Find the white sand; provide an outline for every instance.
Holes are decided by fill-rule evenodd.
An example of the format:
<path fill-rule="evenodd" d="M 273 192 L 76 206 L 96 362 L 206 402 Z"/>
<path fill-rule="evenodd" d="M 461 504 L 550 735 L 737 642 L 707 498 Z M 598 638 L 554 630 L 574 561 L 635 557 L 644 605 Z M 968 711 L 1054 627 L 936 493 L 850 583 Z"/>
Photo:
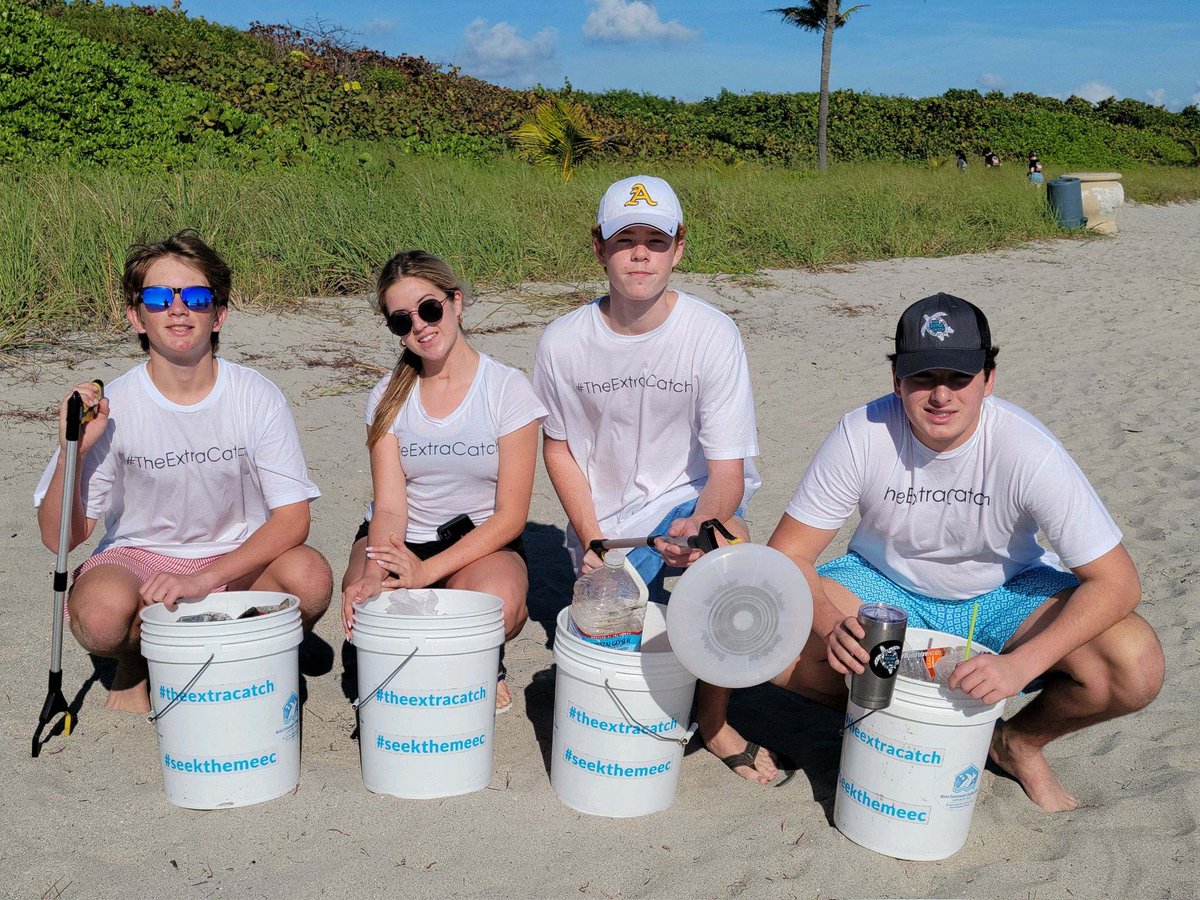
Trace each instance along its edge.
<path fill-rule="evenodd" d="M 616 821 L 577 814 L 556 800 L 546 770 L 554 682 L 546 629 L 569 597 L 570 573 L 558 545 L 565 520 L 544 473 L 539 472 L 526 540 L 532 552 L 531 621 L 508 653 L 514 710 L 499 719 L 491 789 L 458 798 L 420 802 L 371 795 L 361 785 L 352 711 L 342 686 L 342 628 L 335 612 L 318 625 L 330 672 L 308 678 L 301 783 L 296 794 L 254 807 L 206 814 L 175 809 L 164 799 L 153 729 L 142 717 L 106 712 L 102 685 L 89 684 L 75 734 L 55 737 L 35 761 L 29 744 L 46 687 L 53 559 L 40 545 L 30 495 L 52 446 L 52 409 L 68 385 L 86 377 L 114 378 L 140 358 L 132 338 L 109 344 L 98 357 L 95 340 L 80 336 L 74 348 L 26 356 L 7 366 L 8 393 L 0 402 L 4 454 L 1 565 L 8 591 L 0 606 L 4 795 L 0 896 L 315 896 L 778 897 L 851 896 L 1194 897 L 1200 894 L 1196 818 L 1200 795 L 1197 545 L 1200 541 L 1200 204 L 1124 208 L 1115 238 L 1055 242 L 987 255 L 877 262 L 828 273 L 768 272 L 754 278 L 685 278 L 679 283 L 732 313 L 747 340 L 758 403 L 764 484 L 750 511 L 756 539 L 768 537 L 810 455 L 841 413 L 888 390 L 887 353 L 897 314 L 908 302 L 942 289 L 969 298 L 987 310 L 1001 352 L 998 393 L 1040 416 L 1070 449 L 1118 521 L 1144 581 L 1143 614 L 1159 632 L 1169 658 L 1166 688 L 1146 711 L 1062 739 L 1049 748 L 1051 763 L 1082 806 L 1071 813 L 1048 817 L 1013 782 L 986 772 L 967 845 L 941 863 L 898 862 L 855 846 L 829 824 L 839 749 L 836 715 L 770 688 L 739 694 L 732 719 L 745 733 L 794 757 L 803 768 L 781 788 L 744 783 L 703 750 L 687 756 L 676 804 L 657 816 Z M 312 302 L 304 315 L 233 313 L 223 337 L 227 357 L 257 366 L 292 398 L 313 477 L 322 486 L 310 539 L 340 573 L 370 485 L 360 419 L 367 388 L 394 359 L 395 345 L 363 300 Z M 477 347 L 528 371 L 539 328 L 554 314 L 513 295 L 485 298 L 468 315 Z M 73 699 L 94 668 L 68 634 L 64 651 L 65 693 Z"/>

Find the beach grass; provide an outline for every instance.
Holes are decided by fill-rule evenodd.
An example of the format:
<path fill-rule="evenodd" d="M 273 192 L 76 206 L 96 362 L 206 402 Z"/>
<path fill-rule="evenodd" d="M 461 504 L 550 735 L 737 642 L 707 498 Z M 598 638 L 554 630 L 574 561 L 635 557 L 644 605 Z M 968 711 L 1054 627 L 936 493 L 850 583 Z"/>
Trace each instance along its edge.
<path fill-rule="evenodd" d="M 144 174 L 107 170 L 0 168 L 0 351 L 54 338 L 63 329 L 118 327 L 123 319 L 118 279 L 127 247 L 191 226 L 221 252 L 234 270 L 236 303 L 284 306 L 304 297 L 369 292 L 373 273 L 396 250 L 418 247 L 440 254 L 471 282 L 496 288 L 531 281 L 567 282 L 600 277 L 588 234 L 602 190 L 630 171 L 611 166 L 585 168 L 564 184 L 555 173 L 506 159 L 485 163 L 375 154 L 339 165 L 240 171 L 215 165 L 183 173 Z M 960 173 L 948 166 L 872 163 L 835 166 L 823 177 L 809 170 L 736 166 L 657 168 L 652 172 L 669 179 L 682 199 L 689 228 L 683 271 L 743 273 L 769 268 L 813 268 L 891 257 L 924 257 L 979 252 L 1061 234 L 1044 202 L 1044 190 L 1028 185 L 1019 169 Z M 1125 174 L 1126 192 L 1133 199 L 1164 202 L 1200 197 L 1200 171 L 1154 168 Z"/>

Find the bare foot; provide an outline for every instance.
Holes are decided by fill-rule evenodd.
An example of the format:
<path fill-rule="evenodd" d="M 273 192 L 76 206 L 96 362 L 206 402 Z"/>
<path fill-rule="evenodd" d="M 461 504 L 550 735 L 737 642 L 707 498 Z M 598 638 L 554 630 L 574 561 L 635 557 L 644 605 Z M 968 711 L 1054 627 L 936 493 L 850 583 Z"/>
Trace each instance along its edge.
<path fill-rule="evenodd" d="M 496 695 L 496 713 L 499 714 L 507 711 L 511 706 L 512 700 L 510 691 L 505 680 L 501 680 L 497 682 Z"/>
<path fill-rule="evenodd" d="M 119 662 L 105 706 L 109 709 L 125 712 L 148 713 L 151 709 L 148 685 L 148 673 L 144 661 L 140 661 L 140 665 Z"/>
<path fill-rule="evenodd" d="M 768 785 L 778 774 L 775 756 L 769 750 L 760 747 L 755 755 L 753 765 L 738 765 L 732 770 L 738 775 L 750 781 Z M 714 736 L 705 740 L 706 748 L 723 761 L 729 757 L 743 752 L 747 749 L 748 741 L 729 725 L 725 723 Z"/>
<path fill-rule="evenodd" d="M 1054 774 L 1040 749 L 1022 747 L 1018 739 L 1014 740 L 1001 722 L 994 732 L 989 753 L 992 761 L 1015 778 L 1032 801 L 1044 810 L 1051 813 L 1075 810 L 1078 805 L 1077 800 L 1069 794 Z"/>

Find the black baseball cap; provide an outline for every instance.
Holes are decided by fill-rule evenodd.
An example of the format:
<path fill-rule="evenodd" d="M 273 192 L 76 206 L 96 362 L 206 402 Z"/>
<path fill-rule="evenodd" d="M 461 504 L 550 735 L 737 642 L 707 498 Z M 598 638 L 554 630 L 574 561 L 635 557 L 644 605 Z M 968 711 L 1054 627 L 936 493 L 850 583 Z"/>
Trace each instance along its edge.
<path fill-rule="evenodd" d="M 990 328 L 984 313 L 968 301 L 946 293 L 938 293 L 915 302 L 903 312 L 897 325 L 895 340 L 895 368 L 897 377 L 904 378 L 930 369 L 946 369 L 973 375 L 983 369 L 987 351 L 991 348 Z"/>

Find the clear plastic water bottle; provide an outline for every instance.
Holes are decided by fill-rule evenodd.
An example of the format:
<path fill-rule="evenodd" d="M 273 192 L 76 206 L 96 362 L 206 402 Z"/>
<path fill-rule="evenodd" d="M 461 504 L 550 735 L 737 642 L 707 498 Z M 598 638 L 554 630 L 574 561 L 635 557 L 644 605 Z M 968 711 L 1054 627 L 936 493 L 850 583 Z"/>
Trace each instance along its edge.
<path fill-rule="evenodd" d="M 630 651 L 639 651 L 646 609 L 646 588 L 627 567 L 624 551 L 610 550 L 605 554 L 604 565 L 580 577 L 575 583 L 570 616 L 572 632 L 583 640 L 606 648 Z"/>

